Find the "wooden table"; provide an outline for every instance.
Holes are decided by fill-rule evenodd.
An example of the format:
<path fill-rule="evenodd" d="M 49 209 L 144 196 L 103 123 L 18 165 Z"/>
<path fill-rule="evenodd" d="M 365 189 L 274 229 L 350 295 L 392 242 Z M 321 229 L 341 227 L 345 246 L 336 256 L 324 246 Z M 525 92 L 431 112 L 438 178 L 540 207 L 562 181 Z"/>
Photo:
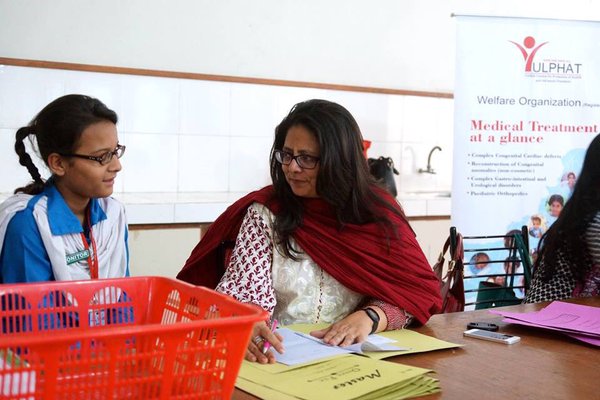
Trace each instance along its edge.
<path fill-rule="evenodd" d="M 427 324 L 414 330 L 437 338 L 459 344 L 465 344 L 462 348 L 451 349 L 394 357 L 386 360 L 434 370 L 441 384 L 442 392 L 434 395 L 420 397 L 427 400 L 440 399 L 501 399 L 505 400 L 518 399 L 600 399 L 600 348 L 589 345 L 558 333 L 501 322 L 502 317 L 490 313 L 486 310 L 434 315 Z M 521 342 L 510 345 L 463 337 L 463 332 L 470 321 L 494 322 L 500 326 L 500 332 L 521 336 Z M 504 307 L 500 309 L 516 312 L 528 312 L 538 310 L 549 303 L 541 303 Z M 600 297 L 572 299 L 566 301 L 600 307 Z M 236 388 L 232 398 L 236 400 L 256 399 L 257 398 Z"/>

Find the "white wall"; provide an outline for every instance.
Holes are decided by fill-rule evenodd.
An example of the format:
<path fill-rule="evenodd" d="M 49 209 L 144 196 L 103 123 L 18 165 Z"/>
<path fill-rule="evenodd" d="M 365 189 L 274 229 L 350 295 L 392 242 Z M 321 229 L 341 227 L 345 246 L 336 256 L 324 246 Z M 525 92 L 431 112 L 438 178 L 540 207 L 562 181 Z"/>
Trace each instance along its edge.
<path fill-rule="evenodd" d="M 130 273 L 131 276 L 162 276 L 174 278 L 184 265 L 192 250 L 201 238 L 201 230 L 198 228 L 173 228 L 169 229 L 158 229 L 144 230 L 132 229 L 129 231 Z"/>
<path fill-rule="evenodd" d="M 454 75 L 454 23 L 450 13 L 461 13 L 587 19 L 600 20 L 600 4 L 593 0 L 504 0 L 302 0 L 0 0 L 0 56 L 17 58 L 241 76 L 442 92 L 452 92 Z"/>
<path fill-rule="evenodd" d="M 14 133 L 20 127 L 26 125 L 43 106 L 55 98 L 68 93 L 82 93 L 97 97 L 117 112 L 120 118 L 118 128 L 120 142 L 128 147 L 122 160 L 123 168 L 116 181 L 115 193 L 176 193 L 247 192 L 270 183 L 268 160 L 275 127 L 295 103 L 311 98 L 323 98 L 343 104 L 356 118 L 365 138 L 373 142 L 369 151 L 370 156 L 391 155 L 401 173 L 397 178 L 397 185 L 402 192 L 425 190 L 449 191 L 451 182 L 452 128 L 452 99 L 381 94 L 196 80 L 98 73 L 13 66 L 0 66 L 0 183 L 0 199 L 31 180 L 25 168 L 19 165 L 14 149 Z M 435 175 L 417 173 L 417 169 L 426 167 L 429 150 L 437 144 L 444 150 L 432 156 L 432 165 L 439 173 Z M 44 165 L 38 158 L 36 165 Z"/>
<path fill-rule="evenodd" d="M 567 6 L 561 1 L 378 0 L 369 2 L 360 0 L 219 0 L 0 0 L 0 57 L 5 57 L 264 78 L 447 92 L 452 92 L 454 64 L 454 22 L 450 13 L 462 13 L 600 19 L 600 5 L 590 0 L 571 0 Z M 76 92 L 97 96 L 119 113 L 121 139 L 129 146 L 118 192 L 247 191 L 268 181 L 266 156 L 274 127 L 295 102 L 316 96 L 340 102 L 356 116 L 366 138 L 374 141 L 369 156 L 392 156 L 403 175 L 397 180 L 401 190 L 444 190 L 450 187 L 452 143 L 452 100 L 441 99 L 173 79 L 4 67 L 0 72 L 0 154 L 3 160 L 14 160 L 0 174 L 0 193 L 9 192 L 30 178 L 16 162 L 12 149 L 13 130 L 27 123 L 47 102 L 62 94 Z M 437 176 L 416 174 L 417 169 L 425 167 L 429 149 L 438 144 L 445 150 L 433 156 Z"/>
<path fill-rule="evenodd" d="M 160 275 L 173 278 L 179 272 L 203 233 L 199 227 L 191 227 L 173 228 L 167 229 L 153 229 L 147 230 L 131 229 L 129 235 L 130 265 L 130 272 L 132 276 Z M 416 234 L 419 243 L 430 265 L 434 265 L 449 233 L 450 223 L 449 217 L 427 220 L 412 220 L 410 223 Z"/>

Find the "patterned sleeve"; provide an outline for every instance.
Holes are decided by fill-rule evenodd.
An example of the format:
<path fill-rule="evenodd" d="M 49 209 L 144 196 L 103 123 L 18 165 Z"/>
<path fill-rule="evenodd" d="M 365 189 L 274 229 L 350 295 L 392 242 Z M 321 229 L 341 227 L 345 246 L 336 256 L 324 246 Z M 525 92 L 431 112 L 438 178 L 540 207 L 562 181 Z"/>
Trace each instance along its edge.
<path fill-rule="evenodd" d="M 272 283 L 271 269 L 273 245 L 269 226 L 257 209 L 255 205 L 251 205 L 248 209 L 241 226 L 227 268 L 215 290 L 231 296 L 242 302 L 256 304 L 272 314 L 276 303 L 276 299 Z"/>
<path fill-rule="evenodd" d="M 587 245 L 589 253 L 592 259 L 592 264 L 596 265 L 600 264 L 600 213 L 598 213 L 593 219 L 587 229 L 585 235 Z"/>
<path fill-rule="evenodd" d="M 366 307 L 370 306 L 374 306 L 378 307 L 383 311 L 386 316 L 387 320 L 387 324 L 386 331 L 392 330 L 396 330 L 405 328 L 413 321 L 413 316 L 401 308 L 385 302 L 381 300 L 372 299 L 367 303 Z"/>
<path fill-rule="evenodd" d="M 545 269 L 545 265 L 543 261 L 538 265 L 534 272 L 532 281 L 529 290 L 527 291 L 524 303 L 534 303 L 568 298 L 572 296 L 575 285 L 575 278 L 563 257 L 560 253 L 557 259 L 558 264 L 553 275 L 548 282 L 544 282 L 541 278 Z"/>

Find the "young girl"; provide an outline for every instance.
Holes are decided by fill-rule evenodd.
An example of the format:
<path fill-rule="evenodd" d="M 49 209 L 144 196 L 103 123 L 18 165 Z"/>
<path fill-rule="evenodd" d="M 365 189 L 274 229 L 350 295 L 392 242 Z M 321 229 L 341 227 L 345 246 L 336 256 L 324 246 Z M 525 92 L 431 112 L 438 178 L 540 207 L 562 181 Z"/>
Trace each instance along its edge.
<path fill-rule="evenodd" d="M 128 276 L 128 234 L 124 206 L 111 197 L 115 178 L 122 166 L 119 160 L 126 148 L 119 144 L 116 126 L 118 115 L 96 99 L 81 95 L 66 95 L 51 102 L 26 126 L 19 129 L 16 134 L 15 148 L 20 164 L 26 167 L 33 179 L 29 185 L 15 190 L 15 194 L 0 205 L 0 275 L 3 283 L 110 278 Z M 53 175 L 45 182 L 25 149 L 24 140 L 29 136 L 35 138 L 40 156 Z"/>

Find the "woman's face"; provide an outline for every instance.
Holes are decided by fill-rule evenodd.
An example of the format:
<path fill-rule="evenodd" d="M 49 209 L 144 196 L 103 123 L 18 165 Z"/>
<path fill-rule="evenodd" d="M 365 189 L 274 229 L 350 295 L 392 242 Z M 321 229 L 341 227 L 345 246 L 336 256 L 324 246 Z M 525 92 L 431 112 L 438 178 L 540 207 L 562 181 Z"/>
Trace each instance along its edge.
<path fill-rule="evenodd" d="M 317 178 L 319 170 L 319 162 L 314 169 L 304 169 L 299 166 L 296 160 L 292 160 L 289 165 L 281 165 L 287 182 L 296 196 L 310 198 L 315 198 L 319 197 L 316 190 Z M 302 155 L 306 155 L 314 157 L 320 157 L 320 149 L 319 144 L 315 136 L 302 125 L 294 125 L 288 130 L 282 150 L 295 156 Z"/>
<path fill-rule="evenodd" d="M 568 187 L 571 189 L 573 189 L 576 181 L 575 175 L 573 174 L 569 174 L 568 177 Z"/>
<path fill-rule="evenodd" d="M 554 217 L 558 217 L 559 215 L 562 210 L 563 206 L 559 201 L 553 201 L 550 206 L 550 214 Z"/>
<path fill-rule="evenodd" d="M 113 192 L 115 177 L 122 167 L 119 159 L 115 155 L 107 165 L 101 165 L 98 161 L 72 157 L 65 157 L 64 171 L 57 180 L 61 193 L 69 205 L 86 201 L 90 198 L 101 198 L 110 196 Z M 112 122 L 102 121 L 88 126 L 83 132 L 80 138 L 79 144 L 72 153 L 82 155 L 99 156 L 115 150 L 118 144 L 117 128 Z"/>

